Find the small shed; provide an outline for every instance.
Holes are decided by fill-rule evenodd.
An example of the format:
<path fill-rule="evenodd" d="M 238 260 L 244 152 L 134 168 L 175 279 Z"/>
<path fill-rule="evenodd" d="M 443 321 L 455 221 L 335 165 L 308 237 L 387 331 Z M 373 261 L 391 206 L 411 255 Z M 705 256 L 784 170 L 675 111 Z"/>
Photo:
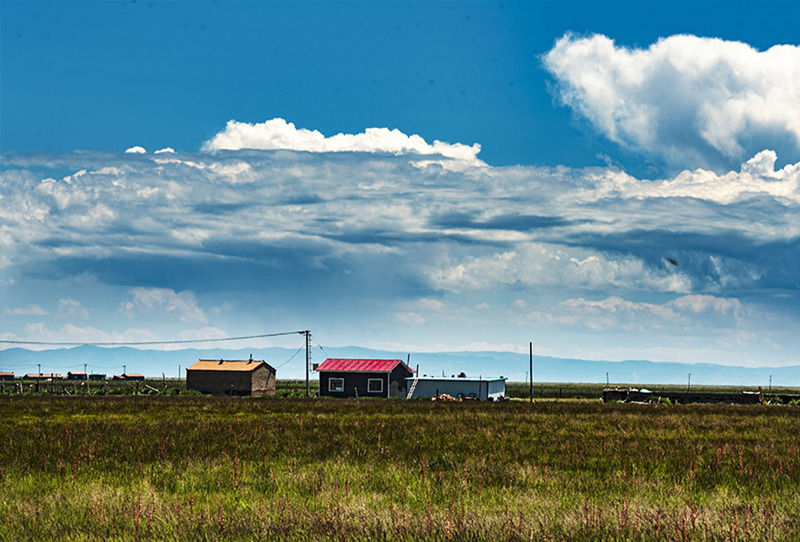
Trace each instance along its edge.
<path fill-rule="evenodd" d="M 407 384 L 412 392 L 408 398 L 431 398 L 441 394 L 445 394 L 460 398 L 472 398 L 482 400 L 498 400 L 504 398 L 506 393 L 506 377 L 478 377 L 456 376 L 448 377 L 430 376 L 425 375 L 417 378 L 406 378 Z"/>
<path fill-rule="evenodd" d="M 12 372 L 0 372 L 0 381 L 5 381 L 14 380 L 14 373 Z"/>
<path fill-rule="evenodd" d="M 320 395 L 340 397 L 405 397 L 407 377 L 413 376 L 413 371 L 401 359 L 354 359 L 328 358 L 317 368 L 320 380 Z"/>
<path fill-rule="evenodd" d="M 215 393 L 233 395 L 270 395 L 275 393 L 276 387 L 276 370 L 263 360 L 253 360 L 251 355 L 250 360 L 207 360 L 201 359 L 187 369 L 186 383 L 187 388 L 205 393 Z"/>
<path fill-rule="evenodd" d="M 94 381 L 99 381 L 106 380 L 106 374 L 97 373 L 93 373 L 88 375 L 88 379 Z"/>
<path fill-rule="evenodd" d="M 145 379 L 143 374 L 125 373 L 121 375 L 114 375 L 112 379 L 116 381 L 144 381 Z"/>
<path fill-rule="evenodd" d="M 69 371 L 67 374 L 67 380 L 87 380 L 87 373 L 84 371 Z"/>

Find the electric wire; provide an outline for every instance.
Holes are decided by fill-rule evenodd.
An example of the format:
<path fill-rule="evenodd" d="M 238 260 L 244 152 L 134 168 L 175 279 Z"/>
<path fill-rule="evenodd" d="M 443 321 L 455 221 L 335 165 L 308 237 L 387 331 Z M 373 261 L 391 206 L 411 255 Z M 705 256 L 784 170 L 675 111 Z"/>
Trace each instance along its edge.
<path fill-rule="evenodd" d="M 182 344 L 212 342 L 219 342 L 251 339 L 273 337 L 300 334 L 304 334 L 306 331 L 292 331 L 290 332 L 283 332 L 244 336 L 217 338 L 195 339 L 168 340 L 154 341 L 131 341 L 109 342 L 79 342 L 57 341 L 16 340 L 0 339 L 0 343 L 7 344 L 43 345 L 52 346 L 130 346 L 153 345 Z"/>
<path fill-rule="evenodd" d="M 278 365 L 277 365 L 273 368 L 277 369 L 284 366 L 293 360 L 297 355 L 300 351 L 304 349 L 305 345 L 301 345 L 292 355 L 292 356 L 282 363 Z"/>

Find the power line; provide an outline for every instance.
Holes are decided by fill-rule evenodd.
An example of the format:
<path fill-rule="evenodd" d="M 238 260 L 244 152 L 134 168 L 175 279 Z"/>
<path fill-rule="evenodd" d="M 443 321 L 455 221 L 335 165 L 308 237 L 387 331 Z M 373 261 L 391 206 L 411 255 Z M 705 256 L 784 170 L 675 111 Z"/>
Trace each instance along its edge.
<path fill-rule="evenodd" d="M 282 363 L 274 367 L 275 369 L 280 368 L 284 366 L 294 359 L 299 352 L 305 347 L 305 345 L 301 345 L 294 353 L 291 357 Z"/>
<path fill-rule="evenodd" d="M 305 331 L 293 331 L 289 332 L 283 332 L 245 336 L 218 338 L 150 341 L 107 342 L 77 342 L 55 341 L 36 341 L 10 340 L 0 339 L 0 343 L 9 344 L 41 345 L 52 346 L 130 346 L 153 345 L 180 344 L 211 342 L 220 342 L 272 337 L 299 334 L 305 334 Z"/>

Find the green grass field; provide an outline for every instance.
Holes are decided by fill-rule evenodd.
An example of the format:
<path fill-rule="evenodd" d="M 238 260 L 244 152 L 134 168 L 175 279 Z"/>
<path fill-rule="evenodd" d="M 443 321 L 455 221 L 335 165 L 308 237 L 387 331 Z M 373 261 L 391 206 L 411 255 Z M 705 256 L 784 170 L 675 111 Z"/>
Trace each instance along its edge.
<path fill-rule="evenodd" d="M 0 397 L 0 540 L 192 539 L 210 540 L 800 540 L 800 408 L 772 406 L 602 404 L 598 401 L 555 401 L 487 403 L 439 403 L 395 400 L 235 399 L 203 397 L 43 397 Z"/>
<path fill-rule="evenodd" d="M 86 381 L 82 382 L 62 380 L 53 382 L 42 382 L 38 385 L 32 381 L 24 381 L 0 382 L 0 395 L 16 395 L 20 385 L 24 395 L 148 395 L 152 396 L 186 394 L 185 380 L 152 378 L 141 382 L 124 382 L 114 381 L 104 382 Z M 600 399 L 606 385 L 598 383 L 565 383 L 537 382 L 534 386 L 534 397 L 538 399 Z M 277 397 L 305 397 L 305 380 L 285 380 L 277 380 Z M 757 386 L 746 387 L 740 386 L 714 386 L 694 385 L 690 387 L 693 392 L 720 393 L 738 393 L 744 391 L 757 392 L 761 389 Z M 652 385 L 612 383 L 610 387 L 635 388 L 645 387 L 657 394 L 663 392 L 677 392 L 686 391 L 686 385 Z M 507 396 L 513 398 L 529 398 L 529 385 L 521 382 L 507 382 Z M 762 390 L 767 394 L 799 394 L 800 388 L 777 387 Z M 318 392 L 318 381 L 315 377 L 310 383 L 310 392 L 312 396 Z"/>

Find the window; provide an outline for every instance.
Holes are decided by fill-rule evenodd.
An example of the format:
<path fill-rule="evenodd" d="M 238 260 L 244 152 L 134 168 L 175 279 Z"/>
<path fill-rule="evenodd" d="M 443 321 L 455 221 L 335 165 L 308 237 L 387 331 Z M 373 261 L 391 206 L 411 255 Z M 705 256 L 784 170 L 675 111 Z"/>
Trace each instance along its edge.
<path fill-rule="evenodd" d="M 334 377 L 328 379 L 328 392 L 344 392 L 344 378 L 332 378 Z"/>
<path fill-rule="evenodd" d="M 368 381 L 368 393 L 383 393 L 383 379 L 377 378 L 369 378 Z"/>

